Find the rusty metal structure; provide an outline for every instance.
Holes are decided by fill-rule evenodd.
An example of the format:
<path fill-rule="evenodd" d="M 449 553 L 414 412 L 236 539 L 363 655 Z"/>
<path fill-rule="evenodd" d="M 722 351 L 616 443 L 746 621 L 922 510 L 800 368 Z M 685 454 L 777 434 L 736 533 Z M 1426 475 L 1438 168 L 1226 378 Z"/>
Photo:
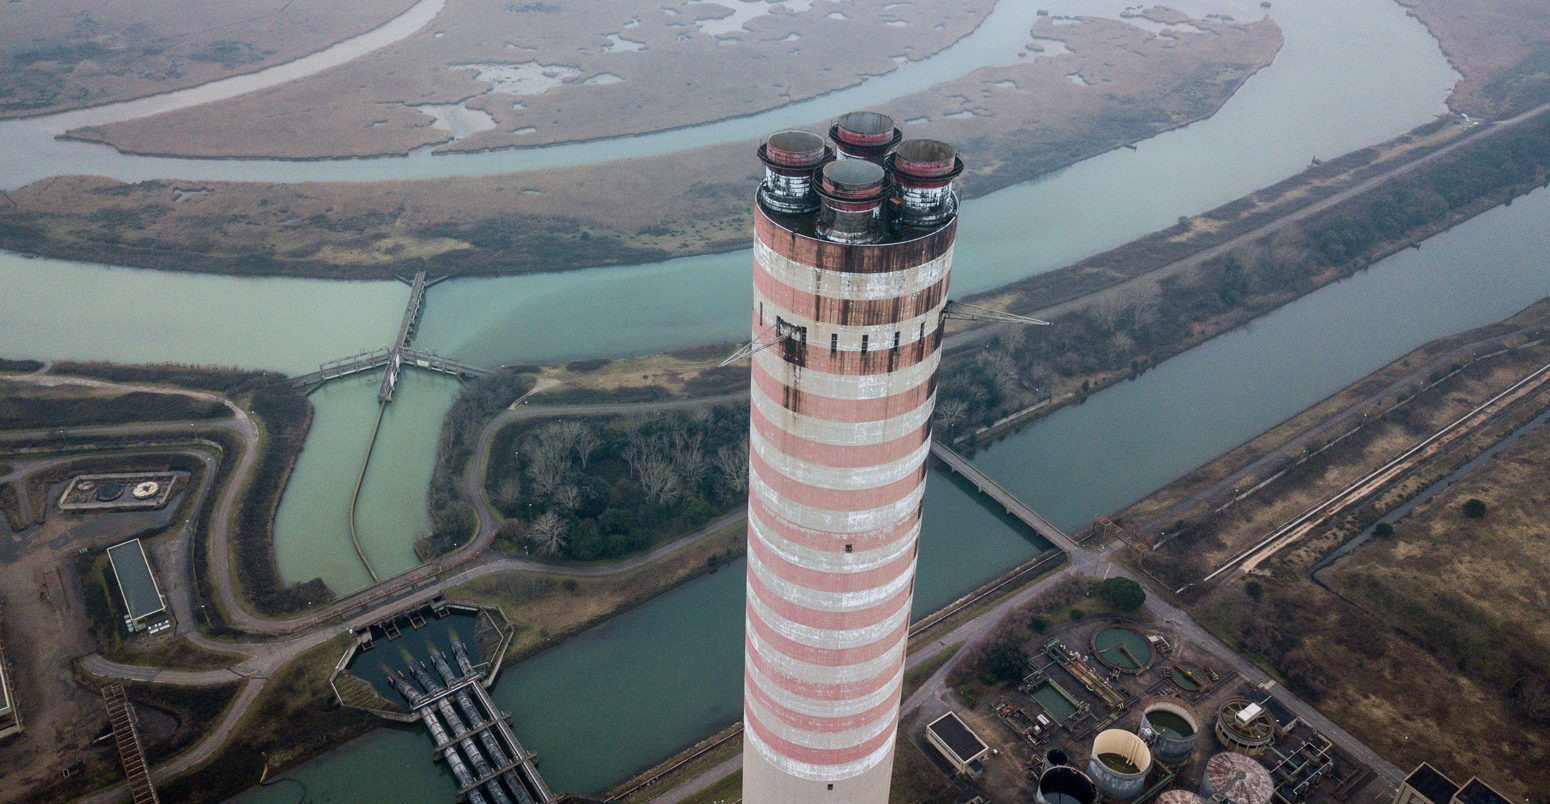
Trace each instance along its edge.
<path fill-rule="evenodd" d="M 754 804 L 799 801 L 885 802 L 888 797 L 914 578 L 937 371 L 959 203 L 952 184 L 964 164 L 949 144 L 905 139 L 891 117 L 874 112 L 844 114 L 830 130 L 831 144 L 809 131 L 783 131 L 770 136 L 758 151 L 766 171 L 755 201 L 753 341 L 736 355 L 752 357 L 743 781 L 744 801 Z"/>

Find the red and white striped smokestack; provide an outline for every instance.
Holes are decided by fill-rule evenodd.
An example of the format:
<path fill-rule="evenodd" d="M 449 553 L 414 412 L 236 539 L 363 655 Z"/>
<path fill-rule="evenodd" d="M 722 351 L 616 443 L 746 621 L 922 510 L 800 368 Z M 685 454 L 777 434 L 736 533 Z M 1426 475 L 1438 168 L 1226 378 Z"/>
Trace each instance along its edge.
<path fill-rule="evenodd" d="M 888 223 L 889 208 L 902 205 L 881 165 L 848 158 L 826 164 L 817 179 L 821 205 L 814 214 L 791 215 L 768 203 L 762 190 L 755 205 L 753 333 L 757 339 L 776 331 L 788 337 L 752 354 L 743 772 L 743 800 L 749 804 L 822 803 L 887 804 L 895 744 L 941 340 L 941 313 L 946 302 L 957 220 L 939 196 L 962 165 L 953 153 L 944 168 L 931 149 L 906 154 L 901 163 L 921 206 L 917 219 L 938 221 L 897 233 Z M 887 116 L 863 112 L 875 119 L 873 155 L 880 159 L 899 139 Z M 837 133 L 840 150 L 855 145 Z"/>
<path fill-rule="evenodd" d="M 830 128 L 830 138 L 835 143 L 837 155 L 843 159 L 860 159 L 881 163 L 888 151 L 902 139 L 902 131 L 891 116 L 874 112 L 852 112 L 841 116 Z"/>
<path fill-rule="evenodd" d="M 760 189 L 760 199 L 776 211 L 792 214 L 811 212 L 817 208 L 818 200 L 812 189 L 812 176 L 819 166 L 832 158 L 832 150 L 817 134 L 799 130 L 787 130 L 771 135 L 758 149 L 759 158 L 765 164 L 765 177 Z"/>

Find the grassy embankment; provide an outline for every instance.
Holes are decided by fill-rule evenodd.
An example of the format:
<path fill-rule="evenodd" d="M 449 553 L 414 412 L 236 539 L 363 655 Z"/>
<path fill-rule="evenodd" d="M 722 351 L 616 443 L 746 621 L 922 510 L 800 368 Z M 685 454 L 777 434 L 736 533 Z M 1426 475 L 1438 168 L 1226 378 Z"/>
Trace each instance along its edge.
<path fill-rule="evenodd" d="M 1542 391 L 1397 480 L 1366 502 L 1339 513 L 1299 543 L 1284 549 L 1254 573 L 1193 596 L 1192 610 L 1199 621 L 1365 742 L 1402 766 L 1446 755 L 1458 771 L 1472 766 L 1495 783 L 1524 790 L 1541 784 L 1550 742 L 1533 719 L 1545 717 L 1536 693 L 1547 674 L 1542 660 L 1547 642 L 1536 620 L 1520 617 L 1550 575 L 1540 559 L 1539 494 L 1523 469 L 1544 460 L 1544 428 L 1399 523 L 1393 537 L 1374 539 L 1320 577 L 1328 587 L 1309 579 L 1307 571 L 1338 546 L 1366 531 L 1380 516 L 1459 467 L 1542 410 L 1550 409 L 1550 401 Z M 1197 506 L 1180 518 L 1181 534 L 1142 562 L 1172 587 L 1197 578 L 1207 565 L 1192 555 L 1222 556 L 1268 532 L 1315 500 L 1322 499 L 1550 360 L 1550 344 L 1542 340 L 1550 304 L 1542 303 L 1506 323 L 1424 347 L 1176 484 L 1126 512 L 1132 518 L 1165 509 L 1195 492 L 1201 477 L 1222 477 L 1350 405 L 1366 398 L 1465 342 L 1527 327 L 1504 343 L 1511 351 L 1456 367 L 1449 363 L 1376 402 L 1373 414 L 1320 436 L 1309 444 L 1299 465 L 1266 468 L 1261 474 L 1289 470 L 1223 513 L 1219 499 Z M 1481 495 L 1505 510 L 1500 520 L 1470 521 L 1459 512 L 1461 500 Z M 1495 751 L 1491 735 L 1508 733 L 1523 737 L 1514 752 Z"/>
<path fill-rule="evenodd" d="M 663 156 L 456 180 L 457 193 L 447 194 L 447 180 L 309 184 L 205 182 L 206 195 L 180 202 L 170 200 L 179 183 L 156 181 L 126 184 L 90 177 L 59 177 L 8 193 L 14 204 L 0 211 L 0 246 L 17 251 L 165 269 L 349 279 L 386 278 L 423 267 L 437 274 L 478 275 L 539 272 L 642 262 L 745 248 L 752 221 L 747 195 L 759 171 L 748 143 L 738 142 Z M 959 143 L 969 164 L 964 192 L 975 197 L 1209 116 L 1276 53 L 1282 37 L 1272 21 L 1243 25 L 1216 20 L 1193 21 L 1203 32 L 1163 38 L 1113 20 L 1088 20 L 1071 27 L 1040 23 L 1038 36 L 1064 40 L 1074 53 L 982 70 L 891 102 L 888 110 L 902 120 L 931 118 L 910 126 L 910 134 Z M 1092 85 L 1078 87 L 1066 76 L 1079 71 Z M 813 129 L 827 128 L 828 121 L 811 121 Z"/>

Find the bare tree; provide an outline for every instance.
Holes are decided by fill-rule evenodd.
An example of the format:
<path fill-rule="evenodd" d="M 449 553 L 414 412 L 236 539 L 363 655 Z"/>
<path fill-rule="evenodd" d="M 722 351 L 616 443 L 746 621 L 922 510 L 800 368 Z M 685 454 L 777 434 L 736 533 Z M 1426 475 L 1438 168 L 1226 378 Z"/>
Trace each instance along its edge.
<path fill-rule="evenodd" d="M 1091 309 L 1099 325 L 1106 331 L 1114 331 L 1126 308 L 1126 301 L 1118 291 L 1109 291 L 1098 297 L 1094 302 Z"/>
<path fill-rule="evenodd" d="M 958 399 L 950 399 L 937 405 L 935 417 L 939 425 L 945 430 L 950 431 L 963 422 L 967 414 L 968 404 L 966 400 Z"/>
<path fill-rule="evenodd" d="M 529 477 L 533 480 L 533 489 L 541 494 L 550 494 L 563 483 L 569 473 L 569 448 L 553 439 L 539 437 L 532 440 L 526 451 L 526 466 Z"/>
<path fill-rule="evenodd" d="M 640 461 L 640 469 L 636 474 L 649 501 L 658 505 L 667 505 L 677 500 L 681 490 L 678 475 L 670 461 L 660 454 L 653 453 Z"/>
<path fill-rule="evenodd" d="M 703 437 L 698 433 L 676 435 L 671 454 L 674 462 L 679 471 L 681 483 L 685 493 L 694 494 L 709 467 L 708 457 L 702 449 Z"/>
<path fill-rule="evenodd" d="M 586 470 L 591 455 L 601 444 L 601 439 L 593 428 L 587 427 L 577 422 L 570 422 L 578 427 L 572 438 L 571 444 L 582 471 Z"/>
<path fill-rule="evenodd" d="M 493 491 L 493 501 L 497 507 L 506 510 L 513 509 L 521 500 L 521 484 L 520 477 L 515 474 L 509 474 L 502 477 L 497 483 Z"/>
<path fill-rule="evenodd" d="M 568 512 L 574 512 L 580 503 L 580 491 L 574 484 L 564 484 L 555 489 L 553 496 L 554 502 Z"/>
<path fill-rule="evenodd" d="M 1135 329 L 1140 331 L 1150 324 L 1157 317 L 1160 294 L 1159 287 L 1155 281 L 1148 280 L 1137 283 L 1127 291 L 1128 302 L 1133 318 Z"/>
<path fill-rule="evenodd" d="M 734 493 L 746 489 L 748 480 L 749 466 L 748 442 L 744 440 L 735 444 L 724 446 L 715 455 L 714 462 L 722 481 Z"/>
<path fill-rule="evenodd" d="M 1021 373 L 1015 360 L 1006 352 L 998 350 L 986 350 L 979 353 L 976 360 L 984 365 L 999 393 L 1003 396 L 1009 396 L 1014 394 L 1018 387 Z"/>
<path fill-rule="evenodd" d="M 528 527 L 528 536 L 542 553 L 552 556 L 559 555 L 566 545 L 567 539 L 567 527 L 559 515 L 552 511 L 546 511 L 534 520 Z"/>
<path fill-rule="evenodd" d="M 1135 346 L 1134 340 L 1125 332 L 1117 332 L 1110 338 L 1110 350 L 1115 362 L 1122 362 L 1133 353 Z"/>

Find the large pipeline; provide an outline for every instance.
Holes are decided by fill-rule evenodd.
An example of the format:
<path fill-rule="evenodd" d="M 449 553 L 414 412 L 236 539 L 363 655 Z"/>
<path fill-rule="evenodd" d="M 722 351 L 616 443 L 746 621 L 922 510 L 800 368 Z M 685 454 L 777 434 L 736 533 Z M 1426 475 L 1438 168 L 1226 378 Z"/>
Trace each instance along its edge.
<path fill-rule="evenodd" d="M 461 786 L 468 787 L 478 779 L 470 771 L 460 755 L 450 748 L 444 754 L 449 768 Z M 419 713 L 437 746 L 446 745 L 451 742 L 451 738 L 430 707 L 418 708 Z M 389 670 L 387 676 L 390 682 L 413 707 L 425 698 L 425 694 L 414 688 L 413 684 L 397 672 Z M 471 804 L 489 804 L 478 788 L 469 791 L 468 799 Z"/>
<path fill-rule="evenodd" d="M 484 718 L 468 694 L 460 689 L 454 696 L 464 715 L 468 720 L 472 729 L 478 730 L 485 725 Z M 498 741 L 488 728 L 478 734 L 485 752 L 497 767 L 507 765 L 508 759 Z M 470 672 L 466 669 L 462 675 L 455 675 L 442 653 L 434 647 L 430 652 L 431 659 L 438 672 L 449 686 L 468 677 Z M 507 770 L 501 777 L 521 804 L 533 804 L 531 797 L 514 770 Z M 459 656 L 459 666 L 468 661 L 460 643 L 454 643 L 454 650 Z"/>

